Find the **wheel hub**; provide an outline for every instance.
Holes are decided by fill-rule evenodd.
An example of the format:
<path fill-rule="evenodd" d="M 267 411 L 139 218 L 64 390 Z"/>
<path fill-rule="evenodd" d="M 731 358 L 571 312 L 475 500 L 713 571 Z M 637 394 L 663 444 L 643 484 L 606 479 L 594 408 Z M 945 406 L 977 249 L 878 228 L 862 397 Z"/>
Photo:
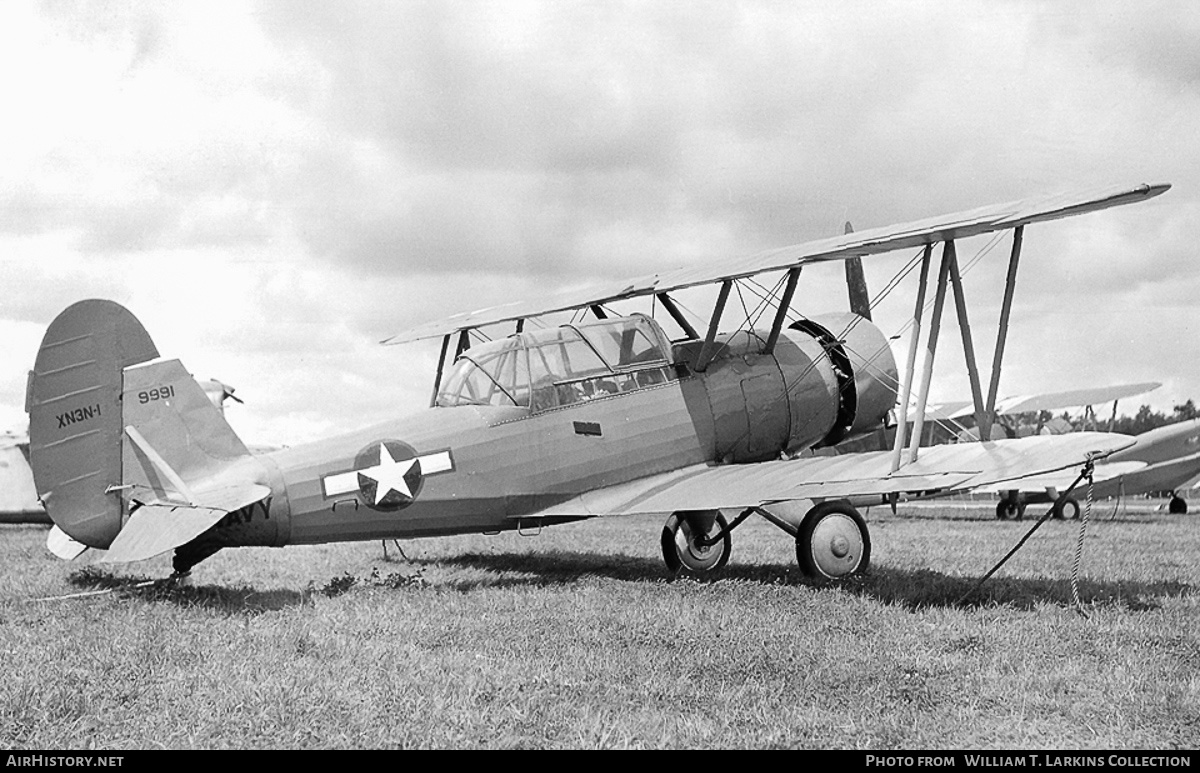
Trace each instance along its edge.
<path fill-rule="evenodd" d="M 723 533 L 726 527 L 724 521 L 717 518 L 692 518 L 680 519 L 671 538 L 674 551 L 680 565 L 689 571 L 697 573 L 704 573 L 723 566 L 727 559 L 728 543 L 728 536 L 714 540 L 713 537 Z"/>
<path fill-rule="evenodd" d="M 825 576 L 833 578 L 843 577 L 852 573 L 857 567 L 863 551 L 863 540 L 857 525 L 851 518 L 840 514 L 832 514 L 819 522 L 814 531 L 812 541 L 813 558 L 816 565 Z"/>

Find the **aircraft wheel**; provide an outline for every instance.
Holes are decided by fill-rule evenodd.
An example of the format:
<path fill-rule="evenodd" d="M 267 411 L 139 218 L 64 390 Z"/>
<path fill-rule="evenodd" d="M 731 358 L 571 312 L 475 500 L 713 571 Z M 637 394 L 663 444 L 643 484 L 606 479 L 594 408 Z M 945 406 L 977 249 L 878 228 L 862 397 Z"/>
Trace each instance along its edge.
<path fill-rule="evenodd" d="M 1070 520 L 1078 518 L 1080 515 L 1081 509 L 1078 501 L 1073 498 L 1067 498 L 1060 507 L 1056 505 L 1054 509 L 1053 517 L 1057 519 L 1065 519 Z"/>
<path fill-rule="evenodd" d="M 731 549 L 731 536 L 727 530 L 727 521 L 718 510 L 705 511 L 674 512 L 667 520 L 662 532 L 661 541 L 663 556 L 668 569 L 673 573 L 683 572 L 694 575 L 706 574 L 720 569 L 727 564 Z M 713 544 L 706 544 L 705 539 L 723 533 L 723 537 Z"/>
<path fill-rule="evenodd" d="M 845 501 L 827 501 L 814 506 L 805 516 L 796 539 L 797 560 L 803 573 L 810 578 L 822 580 L 834 580 L 865 573 L 869 565 L 871 548 L 869 533 L 866 523 L 856 509 Z"/>
<path fill-rule="evenodd" d="M 1178 496 L 1172 496 L 1168 505 L 1168 512 L 1172 514 L 1186 514 L 1188 511 L 1188 505 L 1186 500 Z"/>
<path fill-rule="evenodd" d="M 997 503 L 996 512 L 997 519 L 1005 520 L 1010 518 L 1019 519 L 1023 512 L 1023 508 L 1019 503 L 1006 499 L 1002 499 Z"/>

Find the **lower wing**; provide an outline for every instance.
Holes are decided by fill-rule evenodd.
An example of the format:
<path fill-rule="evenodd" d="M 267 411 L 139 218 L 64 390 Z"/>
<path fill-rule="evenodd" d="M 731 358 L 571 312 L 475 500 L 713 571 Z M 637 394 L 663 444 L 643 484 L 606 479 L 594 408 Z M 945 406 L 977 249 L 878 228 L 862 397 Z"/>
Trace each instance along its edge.
<path fill-rule="evenodd" d="M 578 517 L 664 513 L 687 510 L 731 509 L 804 499 L 819 500 L 882 495 L 937 496 L 1076 467 L 1133 445 L 1134 438 L 1124 435 L 1082 432 L 1073 434 L 922 447 L 919 459 L 891 472 L 892 451 L 794 459 L 743 465 L 699 465 L 587 492 L 524 517 Z"/>

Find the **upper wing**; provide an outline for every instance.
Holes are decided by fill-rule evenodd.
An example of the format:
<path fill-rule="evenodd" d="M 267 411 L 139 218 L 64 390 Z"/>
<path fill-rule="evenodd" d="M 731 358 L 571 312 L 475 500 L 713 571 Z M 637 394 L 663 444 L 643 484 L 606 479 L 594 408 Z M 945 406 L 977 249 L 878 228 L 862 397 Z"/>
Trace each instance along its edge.
<path fill-rule="evenodd" d="M 667 513 L 683 510 L 732 509 L 792 500 L 843 498 L 868 495 L 905 494 L 928 496 L 953 492 L 1072 467 L 1133 445 L 1134 438 L 1118 434 L 1081 432 L 1057 436 L 1044 436 L 922 448 L 919 460 L 890 473 L 891 451 L 824 457 L 813 457 L 748 465 L 696 466 L 588 492 L 533 514 L 537 516 L 589 516 Z"/>
<path fill-rule="evenodd" d="M 458 314 L 409 329 L 385 339 L 383 343 L 401 343 L 494 324 L 733 279 L 814 262 L 845 259 L 916 247 L 944 240 L 958 239 L 1033 223 L 1057 219 L 1149 199 L 1170 189 L 1170 184 L 1142 185 L 1134 187 L 1116 187 L 994 205 L 904 224 L 861 231 L 702 266 L 679 269 L 612 284 L 593 285 L 545 295 L 535 301 L 515 302 L 477 311 Z"/>

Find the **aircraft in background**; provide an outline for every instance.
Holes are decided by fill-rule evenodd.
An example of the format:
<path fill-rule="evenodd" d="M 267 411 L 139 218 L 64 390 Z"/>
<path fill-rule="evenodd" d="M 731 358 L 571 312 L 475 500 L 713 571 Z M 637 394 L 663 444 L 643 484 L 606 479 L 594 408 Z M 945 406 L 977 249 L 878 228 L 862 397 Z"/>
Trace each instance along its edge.
<path fill-rule="evenodd" d="M 1190 419 L 1153 429 L 1134 436 L 1134 445 L 1113 454 L 1095 465 L 1092 493 L 1094 498 L 1123 497 L 1167 491 L 1170 498 L 1167 507 L 1171 514 L 1184 514 L 1188 512 L 1188 502 L 1179 494 L 1200 476 L 1200 420 Z M 1058 504 L 1059 493 L 1072 482 L 1061 475 L 1048 474 L 1020 481 L 1020 486 L 998 486 L 989 488 L 1001 495 L 996 510 L 997 518 L 1022 518 L 1028 504 L 1056 502 L 1053 516 L 1060 518 L 1077 518 L 1081 509 L 1077 497 L 1068 497 Z"/>
<path fill-rule="evenodd" d="M 28 463 L 28 436 L 5 430 L 0 436 L 0 523 L 52 523 L 37 498 L 33 475 Z"/>
<path fill-rule="evenodd" d="M 713 266 L 688 268 L 450 317 L 394 336 L 389 343 L 442 338 L 430 410 L 315 443 L 255 455 L 247 449 L 177 360 L 162 360 L 144 328 L 129 311 L 111 301 L 87 300 L 65 309 L 48 328 L 29 381 L 30 459 L 39 495 L 57 526 L 74 542 L 105 552 L 103 562 L 136 561 L 171 550 L 177 575 L 223 548 L 402 538 L 536 528 L 601 516 L 656 514 L 666 517 L 660 545 L 668 569 L 703 575 L 727 564 L 733 531 L 753 514 L 787 532 L 805 574 L 822 580 L 861 574 L 870 563 L 870 533 L 850 497 L 940 495 L 1090 463 L 1132 444 L 1127 436 L 1087 432 L 924 448 L 904 438 L 927 290 L 935 289 L 913 435 L 919 441 L 946 295 L 952 290 L 965 343 L 970 341 L 956 254 L 957 239 L 1011 229 L 1013 240 L 992 377 L 994 395 L 1025 226 L 1153 198 L 1171 186 L 1144 185 L 997 205 L 775 250 Z M 921 267 L 912 340 L 902 378 L 885 336 L 863 316 L 846 312 L 788 320 L 803 266 L 902 250 L 917 249 Z M 754 328 L 755 313 L 734 332 L 718 333 L 730 296 L 766 272 L 781 272 L 767 297 L 770 327 Z M 900 431 L 891 451 L 793 459 L 803 449 L 833 446 L 882 426 L 898 402 Z M 706 284 L 720 288 L 704 333 L 680 312 L 672 293 Z M 650 297 L 680 330 L 673 341 L 658 320 L 642 314 L 615 315 L 611 305 Z M 986 421 L 996 400 L 983 398 L 972 347 L 963 347 L 978 418 Z M 529 330 L 526 321 L 589 310 L 594 319 Z M 471 342 L 497 325 L 509 325 L 495 341 Z M 936 243 L 943 245 L 935 282 L 929 276 Z M 806 503 L 802 518 L 787 514 L 795 503 Z"/>
<path fill-rule="evenodd" d="M 1188 502 L 1180 495 L 1200 474 L 1200 420 L 1186 420 L 1150 430 L 1135 436 L 1135 444 L 1095 464 L 1092 492 L 1094 498 L 1124 497 L 1165 492 L 1169 496 L 1168 511 L 1174 515 L 1188 513 Z M 1095 405 L 1113 403 L 1108 428 L 1115 422 L 1119 400 L 1153 391 L 1162 385 L 1157 382 L 1087 388 L 1047 394 L 1011 397 L 998 401 L 996 408 L 997 422 L 1004 425 L 1010 438 L 1034 433 L 1057 434 L 1074 431 L 1076 426 L 1095 430 L 1100 421 L 1094 409 Z M 1057 503 L 1052 514 L 1057 518 L 1076 518 L 1082 510 L 1077 497 L 1069 496 L 1058 504 L 1059 494 L 1071 484 L 1074 478 L 1057 473 L 1023 479 L 1019 488 L 1002 486 L 984 487 L 999 494 L 996 512 L 998 519 L 1023 518 L 1027 505 Z M 940 404 L 930 409 L 931 415 L 944 424 L 959 442 L 978 440 L 977 428 L 958 425 L 957 421 L 969 414 L 968 402 Z M 1057 417 L 1045 423 L 1020 422 L 1020 416 L 1079 407 L 1085 407 L 1083 418 L 1075 424 Z"/>
<path fill-rule="evenodd" d="M 43 524 L 52 525 L 52 521 L 39 501 L 32 472 L 29 465 L 29 439 L 26 433 L 4 431 L 0 436 L 0 523 L 17 524 Z M 234 389 L 216 380 L 200 381 L 201 388 L 212 403 L 224 415 L 224 400 L 231 399 L 239 403 L 243 401 L 234 395 Z"/>
<path fill-rule="evenodd" d="M 1008 437 L 1021 437 L 1031 434 L 1062 434 L 1076 429 L 1071 423 L 1060 421 L 1055 416 L 1043 422 L 1041 413 L 1084 407 L 1084 414 L 1078 423 L 1084 429 L 1094 430 L 1100 428 L 1095 406 L 1113 403 L 1107 429 L 1111 430 L 1116 419 L 1118 404 L 1121 399 L 1141 395 L 1162 387 L 1160 382 L 1139 383 L 1085 388 L 1052 393 L 1014 396 L 997 400 L 993 421 L 1003 429 Z M 973 415 L 971 401 L 934 404 L 926 414 L 949 433 L 948 439 L 963 441 L 977 440 L 979 436 L 978 426 L 965 426 L 962 421 Z M 1025 420 L 1030 413 L 1037 417 L 1031 421 Z"/>

